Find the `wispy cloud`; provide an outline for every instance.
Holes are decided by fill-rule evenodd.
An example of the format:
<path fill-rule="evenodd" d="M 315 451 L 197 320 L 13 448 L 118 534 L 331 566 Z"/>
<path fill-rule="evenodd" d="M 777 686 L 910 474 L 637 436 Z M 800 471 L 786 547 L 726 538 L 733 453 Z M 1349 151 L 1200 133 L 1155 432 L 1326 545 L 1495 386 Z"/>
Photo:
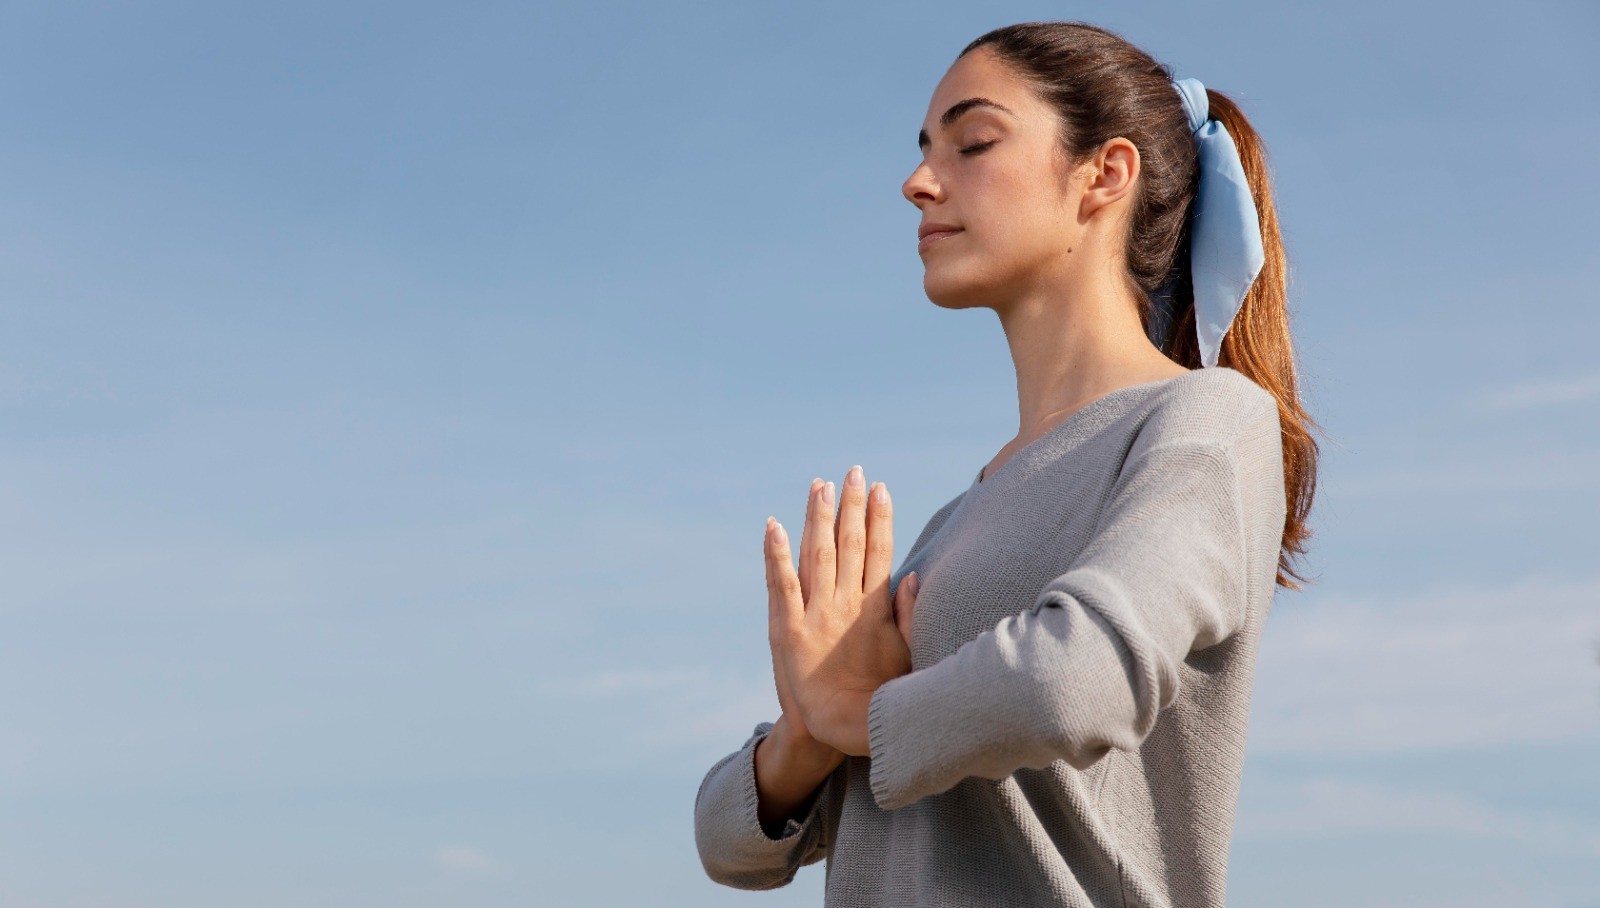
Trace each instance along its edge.
<path fill-rule="evenodd" d="M 1600 451 L 1591 444 L 1536 437 L 1520 449 L 1476 435 L 1476 418 L 1486 414 L 1497 417 L 1502 413 L 1573 405 L 1589 401 L 1600 403 L 1600 370 L 1559 377 L 1546 377 L 1474 394 L 1457 402 L 1472 429 L 1458 443 L 1430 441 L 1420 445 L 1403 444 L 1387 448 L 1383 460 L 1396 466 L 1370 473 L 1339 477 L 1339 494 L 1381 496 L 1412 494 L 1452 494 L 1600 490 L 1600 473 L 1595 470 Z"/>
<path fill-rule="evenodd" d="M 684 688 L 688 686 L 711 687 L 711 671 L 698 667 L 669 667 L 651 669 L 629 668 L 614 668 L 575 678 L 549 680 L 541 685 L 541 691 L 547 695 L 598 698 L 606 698 Z"/>
<path fill-rule="evenodd" d="M 1484 406 L 1492 410 L 1520 410 L 1562 405 L 1600 398 L 1600 371 L 1560 377 L 1550 377 L 1519 383 L 1491 393 L 1481 400 Z"/>
<path fill-rule="evenodd" d="M 1291 785 L 1271 787 L 1271 796 L 1260 799 L 1273 807 L 1263 810 L 1242 806 L 1234 827 L 1239 837 L 1315 837 L 1367 832 L 1396 831 L 1428 832 L 1515 840 L 1545 851 L 1600 855 L 1600 825 L 1559 813 L 1507 810 L 1455 792 L 1404 791 L 1343 779 L 1320 776 Z"/>
<path fill-rule="evenodd" d="M 1249 743 L 1251 753 L 1317 755 L 1384 754 L 1512 744 L 1600 741 L 1600 668 L 1595 649 L 1600 640 L 1600 579 L 1568 581 L 1537 578 L 1496 587 L 1448 586 L 1399 597 L 1301 596 L 1280 600 L 1270 617 L 1257 658 Z M 776 720 L 780 710 L 771 676 L 685 665 L 648 668 L 614 668 L 575 678 L 546 682 L 546 695 L 630 703 L 627 736 L 646 747 L 655 763 L 670 753 L 700 758 L 706 749 L 736 748 L 760 721 Z"/>
<path fill-rule="evenodd" d="M 735 695 L 713 703 L 707 708 L 687 718 L 675 735 L 662 739 L 662 743 L 712 741 L 740 743 L 760 721 L 776 721 L 781 711 L 771 679 L 767 678 L 759 682 L 753 680 Z"/>
<path fill-rule="evenodd" d="M 1475 459 L 1454 459 L 1364 476 L 1340 478 L 1339 494 L 1388 495 L 1415 493 L 1446 493 L 1457 494 L 1600 489 L 1600 474 L 1594 467 L 1600 460 L 1600 452 L 1567 447 L 1534 451 L 1497 458 L 1481 456 Z"/>
<path fill-rule="evenodd" d="M 480 873 L 491 869 L 496 865 L 489 857 L 470 847 L 457 845 L 442 847 L 435 856 L 439 865 L 447 870 L 470 873 Z"/>
<path fill-rule="evenodd" d="M 1499 587 L 1450 586 L 1398 598 L 1325 597 L 1277 604 L 1269 619 L 1259 652 L 1250 735 L 1252 751 L 1311 754 L 1387 753 L 1423 749 L 1600 739 L 1600 668 L 1595 661 L 1594 642 L 1600 635 L 1600 578 L 1566 582 L 1538 578 Z"/>

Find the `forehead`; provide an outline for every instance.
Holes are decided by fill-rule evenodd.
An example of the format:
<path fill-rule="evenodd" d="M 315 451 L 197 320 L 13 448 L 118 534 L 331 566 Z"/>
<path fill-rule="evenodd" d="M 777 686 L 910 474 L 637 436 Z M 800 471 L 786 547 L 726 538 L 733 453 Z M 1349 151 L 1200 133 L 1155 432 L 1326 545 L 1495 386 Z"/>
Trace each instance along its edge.
<path fill-rule="evenodd" d="M 980 47 L 957 60 L 943 76 L 933 92 L 922 127 L 930 133 L 940 128 L 940 118 L 951 106 L 970 98 L 982 98 L 997 102 L 1017 114 L 1019 118 L 1028 119 L 1037 112 L 1038 103 L 1030 89 L 986 48 Z M 1004 113 L 980 105 L 977 109 L 989 111 L 992 115 L 1008 119 Z"/>

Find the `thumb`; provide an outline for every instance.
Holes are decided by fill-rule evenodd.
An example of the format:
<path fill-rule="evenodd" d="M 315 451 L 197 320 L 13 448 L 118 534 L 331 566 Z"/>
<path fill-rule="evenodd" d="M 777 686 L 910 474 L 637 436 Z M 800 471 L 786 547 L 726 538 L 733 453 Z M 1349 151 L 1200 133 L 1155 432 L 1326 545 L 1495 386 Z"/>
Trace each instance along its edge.
<path fill-rule="evenodd" d="M 894 609 L 897 626 L 909 649 L 911 638 L 911 629 L 916 597 L 920 579 L 916 573 L 912 572 L 906 575 L 897 586 L 895 596 Z"/>

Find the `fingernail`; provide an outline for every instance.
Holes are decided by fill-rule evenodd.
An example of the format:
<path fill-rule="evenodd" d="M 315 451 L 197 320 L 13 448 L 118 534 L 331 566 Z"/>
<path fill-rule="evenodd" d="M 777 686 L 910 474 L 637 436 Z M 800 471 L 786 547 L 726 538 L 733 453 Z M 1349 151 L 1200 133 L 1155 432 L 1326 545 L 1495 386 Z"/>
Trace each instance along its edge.
<path fill-rule="evenodd" d="M 830 481 L 825 484 L 822 492 L 824 505 L 831 507 L 834 503 L 835 485 Z"/>
<path fill-rule="evenodd" d="M 881 482 L 875 482 L 873 490 L 873 499 L 876 504 L 881 505 L 888 503 L 888 495 L 886 485 Z"/>
<path fill-rule="evenodd" d="M 786 533 L 781 523 L 775 523 L 775 541 L 782 543 L 786 542 Z"/>
<path fill-rule="evenodd" d="M 861 488 L 864 482 L 864 474 L 860 465 L 854 465 L 847 474 L 847 483 L 854 488 Z"/>

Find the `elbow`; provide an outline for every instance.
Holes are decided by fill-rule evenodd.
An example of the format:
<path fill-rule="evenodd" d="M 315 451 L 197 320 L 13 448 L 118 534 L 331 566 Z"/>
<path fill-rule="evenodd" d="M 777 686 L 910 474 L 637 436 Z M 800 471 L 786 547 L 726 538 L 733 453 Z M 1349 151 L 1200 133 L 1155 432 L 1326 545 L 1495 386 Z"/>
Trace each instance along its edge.
<path fill-rule="evenodd" d="M 712 816 L 701 801 L 697 800 L 695 814 L 695 841 L 699 859 L 708 878 L 716 883 L 736 889 L 757 891 L 781 888 L 792 882 L 798 870 L 798 865 L 791 865 L 789 850 L 781 848 L 760 829 L 739 832 L 729 828 L 727 817 Z"/>
<path fill-rule="evenodd" d="M 696 840 L 702 866 L 708 878 L 718 884 L 741 890 L 757 891 L 778 889 L 792 882 L 798 868 L 791 869 L 783 865 L 767 865 L 738 860 L 736 848 L 730 843 L 716 843 L 697 833 Z"/>
<path fill-rule="evenodd" d="M 1141 731 L 1132 713 L 1101 715 L 1095 723 L 1086 723 L 1080 709 L 1075 716 L 1057 715 L 1049 739 L 1055 743 L 1048 753 L 1049 760 L 1062 760 L 1079 772 L 1086 771 L 1108 755 L 1113 749 L 1131 752 L 1138 749 L 1147 733 Z"/>
<path fill-rule="evenodd" d="M 714 870 L 707 864 L 708 877 L 714 882 L 731 888 L 749 891 L 762 891 L 782 888 L 792 881 L 793 875 L 783 876 L 765 872 L 755 872 L 724 867 Z"/>
<path fill-rule="evenodd" d="M 1176 697 L 1178 682 L 1176 669 L 1163 653 L 1136 637 L 1130 639 L 1117 631 L 1100 609 L 1064 604 L 1073 626 L 1067 633 L 1074 643 L 1071 653 L 1062 653 L 1081 671 L 1065 679 L 1048 662 L 1032 686 L 1043 698 L 1038 712 L 1046 717 L 1057 756 L 1079 771 L 1087 770 L 1114 749 L 1135 753 L 1154 728 L 1161 710 Z"/>
<path fill-rule="evenodd" d="M 1088 770 L 1106 756 L 1113 748 L 1109 745 L 1101 743 L 1074 744 L 1063 748 L 1062 757 L 1073 769 L 1082 772 Z"/>

